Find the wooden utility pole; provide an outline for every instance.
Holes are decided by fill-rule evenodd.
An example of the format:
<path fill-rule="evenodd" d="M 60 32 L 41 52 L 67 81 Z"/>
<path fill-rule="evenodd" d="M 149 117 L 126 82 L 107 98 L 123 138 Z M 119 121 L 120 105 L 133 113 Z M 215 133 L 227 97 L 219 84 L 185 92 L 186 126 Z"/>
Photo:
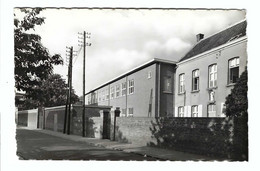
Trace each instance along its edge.
<path fill-rule="evenodd" d="M 91 33 L 86 33 L 84 30 L 83 34 L 81 33 L 78 34 L 83 35 L 83 38 L 81 37 L 78 38 L 83 39 L 83 42 L 82 41 L 78 41 L 79 43 L 83 43 L 79 45 L 79 46 L 83 46 L 83 94 L 82 99 L 83 97 L 82 101 L 83 103 L 82 108 L 83 106 L 82 113 L 82 136 L 85 137 L 86 135 L 86 127 L 85 122 L 86 124 L 85 113 L 85 73 L 86 57 L 86 46 L 91 46 L 91 43 L 86 43 L 86 38 L 90 38 Z M 87 35 L 89 36 L 86 36 Z"/>
<path fill-rule="evenodd" d="M 82 120 L 82 136 L 85 137 L 85 66 L 86 50 L 86 33 L 84 30 L 83 37 L 83 105 Z"/>
<path fill-rule="evenodd" d="M 69 80 L 70 78 L 69 87 L 69 106 L 68 121 L 68 128 L 67 133 L 69 136 L 70 132 L 70 127 L 71 117 L 70 119 L 71 115 L 71 101 L 72 85 L 72 66 L 73 50 L 73 45 L 70 49 L 70 63 L 69 61 L 70 65 L 70 75 Z"/>
<path fill-rule="evenodd" d="M 64 124 L 63 133 L 65 134 L 66 133 L 67 121 L 67 114 L 69 99 L 69 87 L 70 81 L 69 83 L 70 78 L 69 80 L 70 68 L 69 70 L 70 66 L 68 66 L 68 79 L 67 88 L 66 86 L 67 90 L 66 105 L 65 109 Z"/>
<path fill-rule="evenodd" d="M 69 51 L 65 51 L 68 52 L 69 52 L 69 59 L 68 69 L 68 73 L 67 78 L 68 76 L 67 85 L 67 90 L 66 105 L 65 109 L 64 124 L 63 133 L 65 134 L 67 130 L 67 125 L 68 109 L 70 94 L 70 90 L 69 92 L 70 86 L 70 76 L 71 70 L 70 72 L 71 67 L 70 62 L 71 55 L 70 54 L 71 54 L 71 50 Z M 70 49 L 71 48 L 67 47 L 68 48 Z"/>

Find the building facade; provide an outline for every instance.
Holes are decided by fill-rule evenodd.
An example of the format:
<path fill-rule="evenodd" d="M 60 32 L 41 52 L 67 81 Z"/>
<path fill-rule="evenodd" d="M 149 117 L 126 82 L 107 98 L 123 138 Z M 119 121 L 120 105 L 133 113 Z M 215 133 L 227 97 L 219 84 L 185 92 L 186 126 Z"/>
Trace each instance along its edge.
<path fill-rule="evenodd" d="M 236 24 L 205 39 L 200 39 L 197 43 L 177 64 L 176 75 L 175 98 L 175 117 L 223 117 L 225 109 L 225 99 L 228 95 L 239 77 L 247 65 L 247 54 L 246 49 L 247 45 L 246 26 L 246 21 L 239 22 L 241 23 Z"/>
<path fill-rule="evenodd" d="M 246 32 L 247 22 L 244 20 L 206 38 L 201 34 L 197 34 L 197 42 L 189 52 L 177 62 L 159 59 L 154 59 L 106 83 L 87 93 L 87 104 L 112 106 L 113 108 L 120 107 L 121 112 L 121 116 L 148 117 L 162 117 L 166 116 L 179 117 L 224 117 L 225 105 L 225 99 L 230 93 L 240 75 L 245 69 L 247 65 L 247 39 Z"/>
<path fill-rule="evenodd" d="M 174 92 L 175 64 L 177 62 L 159 59 L 154 59 L 120 76 L 102 85 L 87 93 L 87 104 L 92 105 L 100 105 L 113 106 L 113 110 L 114 108 L 119 107 L 121 111 L 120 116 L 125 117 L 147 117 L 170 116 L 174 115 L 173 101 L 174 97 Z"/>

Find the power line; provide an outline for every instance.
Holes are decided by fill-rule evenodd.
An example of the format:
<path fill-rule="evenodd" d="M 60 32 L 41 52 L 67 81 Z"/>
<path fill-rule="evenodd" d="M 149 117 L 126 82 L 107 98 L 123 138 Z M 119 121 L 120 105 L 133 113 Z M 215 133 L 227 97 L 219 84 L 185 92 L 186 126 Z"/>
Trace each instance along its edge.
<path fill-rule="evenodd" d="M 82 47 L 81 45 L 79 49 L 80 50 L 78 50 L 74 61 L 73 63 L 74 65 L 77 60 L 80 52 L 81 52 L 82 48 Z"/>

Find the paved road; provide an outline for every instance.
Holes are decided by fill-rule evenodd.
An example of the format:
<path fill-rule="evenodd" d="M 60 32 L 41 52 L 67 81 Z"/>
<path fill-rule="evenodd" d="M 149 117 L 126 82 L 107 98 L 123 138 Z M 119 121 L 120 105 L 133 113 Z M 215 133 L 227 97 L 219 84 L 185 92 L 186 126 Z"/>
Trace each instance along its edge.
<path fill-rule="evenodd" d="M 17 129 L 16 137 L 17 141 L 17 154 L 20 158 L 26 160 L 30 159 L 43 160 L 49 160 L 47 159 L 56 160 L 100 160 L 105 161 L 103 160 L 120 161 L 118 160 L 129 161 L 131 160 L 136 161 L 143 161 L 145 160 L 150 161 L 154 161 L 158 159 L 150 157 L 145 157 L 137 154 L 131 153 L 127 153 L 122 151 L 106 149 L 105 148 L 93 146 L 83 142 L 77 142 L 70 140 L 65 139 L 42 133 L 38 131 L 34 130 Z"/>

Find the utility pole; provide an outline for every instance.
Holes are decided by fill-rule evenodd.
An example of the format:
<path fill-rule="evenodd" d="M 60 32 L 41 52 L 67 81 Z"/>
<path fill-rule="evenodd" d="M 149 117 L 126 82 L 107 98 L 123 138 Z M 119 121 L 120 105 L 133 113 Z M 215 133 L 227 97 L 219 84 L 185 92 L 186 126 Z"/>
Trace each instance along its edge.
<path fill-rule="evenodd" d="M 70 127 L 71 117 L 70 119 L 71 115 L 71 101 L 72 85 L 72 66 L 73 50 L 73 46 L 71 46 L 70 51 L 70 75 L 69 80 L 70 78 L 69 87 L 69 106 L 68 121 L 68 128 L 67 133 L 69 136 L 70 132 Z"/>
<path fill-rule="evenodd" d="M 82 95 L 83 101 L 82 99 L 83 103 L 82 116 L 82 137 L 85 137 L 86 136 L 85 131 L 86 133 L 85 127 L 86 129 L 85 122 L 86 122 L 85 115 L 85 73 L 86 57 L 86 46 L 91 46 L 91 43 L 86 43 L 86 38 L 90 38 L 91 33 L 86 33 L 84 30 L 83 34 L 81 33 L 78 34 L 83 35 L 83 42 L 81 41 L 77 41 L 80 43 L 84 43 L 82 44 L 84 45 L 80 45 L 78 46 L 83 46 L 83 97 Z M 82 39 L 82 37 L 78 37 L 81 39 Z"/>
<path fill-rule="evenodd" d="M 68 78 L 67 83 L 67 90 L 66 105 L 65 109 L 64 124 L 63 133 L 65 134 L 67 129 L 67 125 L 68 109 L 70 94 L 70 90 L 69 92 L 70 86 L 70 71 L 71 73 L 70 68 L 70 57 L 71 59 L 70 54 L 71 53 L 70 50 L 71 51 L 69 47 L 65 47 L 69 49 L 69 51 L 67 51 L 66 49 L 67 54 L 68 52 L 69 54 L 70 55 L 66 54 L 66 62 L 68 63 L 66 63 L 68 66 L 68 73 L 67 78 L 68 76 L 67 80 Z M 69 61 L 67 61 L 67 56 L 69 56 Z"/>

